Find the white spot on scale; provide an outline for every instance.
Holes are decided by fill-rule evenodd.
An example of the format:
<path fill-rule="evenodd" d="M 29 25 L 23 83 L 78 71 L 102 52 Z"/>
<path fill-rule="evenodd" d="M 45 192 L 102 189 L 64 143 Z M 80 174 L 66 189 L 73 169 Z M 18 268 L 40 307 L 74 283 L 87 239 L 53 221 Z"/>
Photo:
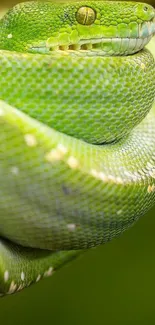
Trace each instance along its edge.
<path fill-rule="evenodd" d="M 153 184 L 154 185 L 149 185 L 147 189 L 148 194 L 149 193 L 151 193 L 155 192 L 155 185 Z"/>
<path fill-rule="evenodd" d="M 99 172 L 98 174 L 98 178 L 102 180 L 103 181 L 107 182 L 108 181 L 108 177 L 106 176 L 105 175 L 103 172 Z"/>
<path fill-rule="evenodd" d="M 12 281 L 10 285 L 9 292 L 8 290 L 7 294 L 11 294 L 15 292 L 17 288 L 17 283 L 16 285 L 14 281 Z"/>
<path fill-rule="evenodd" d="M 67 161 L 67 164 L 73 169 L 78 167 L 79 166 L 79 162 L 78 161 L 75 157 L 71 156 L 70 156 Z"/>
<path fill-rule="evenodd" d="M 4 273 L 4 280 L 6 283 L 9 279 L 9 271 L 7 269 Z"/>
<path fill-rule="evenodd" d="M 36 282 L 40 281 L 41 277 L 40 273 L 37 277 Z"/>
<path fill-rule="evenodd" d="M 98 172 L 94 169 L 93 168 L 90 172 L 93 177 L 98 178 Z"/>
<path fill-rule="evenodd" d="M 74 231 L 76 229 L 76 225 L 74 224 L 67 224 L 67 227 L 69 231 Z"/>
<path fill-rule="evenodd" d="M 123 184 L 123 181 L 121 177 L 116 177 L 117 183 L 119 184 Z"/>
<path fill-rule="evenodd" d="M 49 162 L 57 161 L 62 159 L 63 157 L 62 151 L 61 153 L 60 151 L 56 149 L 53 149 L 45 155 L 45 159 Z"/>
<path fill-rule="evenodd" d="M 37 141 L 34 135 L 30 134 L 26 134 L 24 137 L 26 143 L 29 147 L 33 147 L 37 145 Z"/>
<path fill-rule="evenodd" d="M 50 267 L 46 272 L 45 270 L 44 277 L 48 277 L 52 275 L 53 271 L 53 267 Z"/>
<path fill-rule="evenodd" d="M 15 166 L 14 165 L 11 169 L 11 173 L 15 175 L 18 175 L 19 171 L 19 168 Z"/>
<path fill-rule="evenodd" d="M 122 210 L 118 210 L 117 212 L 117 216 L 118 215 L 122 214 Z"/>
<path fill-rule="evenodd" d="M 10 39 L 14 36 L 10 33 L 10 34 L 7 35 L 7 38 Z"/>
<path fill-rule="evenodd" d="M 60 143 L 59 145 L 58 143 L 57 149 L 64 154 L 66 154 L 68 150 L 64 145 Z"/>
<path fill-rule="evenodd" d="M 23 271 L 21 273 L 21 280 L 24 281 L 25 277 L 25 275 Z"/>
<path fill-rule="evenodd" d="M 141 63 L 141 69 L 145 70 L 143 69 L 145 69 L 145 64 L 143 63 Z"/>
<path fill-rule="evenodd" d="M 3 116 L 4 116 L 4 111 L 1 107 L 0 109 L 0 117 Z"/>
<path fill-rule="evenodd" d="M 21 291 L 25 286 L 24 284 L 20 284 L 18 288 L 17 287 L 17 291 Z"/>
<path fill-rule="evenodd" d="M 57 161 L 58 160 L 62 160 L 64 156 L 67 152 L 68 150 L 64 145 L 60 143 L 57 147 L 53 149 L 45 155 L 45 159 L 49 162 Z"/>

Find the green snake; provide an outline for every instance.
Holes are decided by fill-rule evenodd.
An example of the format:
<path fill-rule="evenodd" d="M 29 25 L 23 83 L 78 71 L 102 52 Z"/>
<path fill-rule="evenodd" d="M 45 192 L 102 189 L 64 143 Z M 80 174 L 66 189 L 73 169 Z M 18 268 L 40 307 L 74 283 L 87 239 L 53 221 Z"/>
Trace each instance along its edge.
<path fill-rule="evenodd" d="M 45 2 L 31 2 L 19 4 L 8 11 L 0 21 L 0 154 L 0 292 L 1 295 L 17 292 L 51 274 L 66 262 L 89 248 L 106 242 L 119 235 L 136 221 L 141 216 L 145 214 L 155 202 L 155 108 L 153 104 L 155 96 L 155 65 L 153 56 L 145 46 L 155 33 L 155 11 L 150 5 L 133 2 L 82 1 L 61 3 Z"/>

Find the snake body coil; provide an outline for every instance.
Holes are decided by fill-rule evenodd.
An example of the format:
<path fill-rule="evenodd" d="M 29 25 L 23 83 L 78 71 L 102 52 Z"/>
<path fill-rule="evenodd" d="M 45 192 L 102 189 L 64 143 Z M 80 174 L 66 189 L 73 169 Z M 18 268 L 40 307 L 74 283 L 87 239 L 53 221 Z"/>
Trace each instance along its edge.
<path fill-rule="evenodd" d="M 155 95 L 155 65 L 153 56 L 147 49 L 143 49 L 155 32 L 155 10 L 147 4 L 130 2 L 82 1 L 80 2 L 59 4 L 34 2 L 20 4 L 11 9 L 0 21 L 0 124 L 1 128 L 0 147 L 0 271 L 0 291 L 2 295 L 18 291 L 45 276 L 49 276 L 57 268 L 83 250 L 106 242 L 121 233 L 131 225 L 155 203 L 155 107 L 153 103 Z"/>

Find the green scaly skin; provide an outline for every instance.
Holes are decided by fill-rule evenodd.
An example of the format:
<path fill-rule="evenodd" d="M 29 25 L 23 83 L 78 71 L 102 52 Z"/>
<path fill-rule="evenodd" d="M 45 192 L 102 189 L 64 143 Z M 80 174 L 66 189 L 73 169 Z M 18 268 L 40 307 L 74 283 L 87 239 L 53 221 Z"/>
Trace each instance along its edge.
<path fill-rule="evenodd" d="M 8 12 L 0 22 L 0 125 L 1 129 L 0 146 L 0 283 L 0 291 L 1 295 L 14 293 L 52 273 L 66 262 L 79 254 L 83 250 L 107 242 L 127 229 L 155 203 L 155 107 L 153 103 L 155 95 L 155 65 L 153 57 L 149 51 L 143 48 L 155 33 L 155 11 L 150 5 L 132 2 L 81 1 L 81 2 L 59 4 L 35 2 L 25 3 L 16 6 Z"/>

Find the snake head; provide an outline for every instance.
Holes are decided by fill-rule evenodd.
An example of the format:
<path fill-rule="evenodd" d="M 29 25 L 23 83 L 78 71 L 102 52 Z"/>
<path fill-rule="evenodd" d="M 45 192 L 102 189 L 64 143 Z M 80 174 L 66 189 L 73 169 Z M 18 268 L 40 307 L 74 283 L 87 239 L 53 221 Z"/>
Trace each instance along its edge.
<path fill-rule="evenodd" d="M 83 1 L 71 3 L 61 3 L 61 4 L 46 2 L 38 2 L 29 2 L 17 5 L 8 12 L 1 21 L 0 48 L 9 50 L 33 52 L 51 53 L 51 51 L 70 51 L 74 52 L 81 51 L 94 53 L 95 56 L 98 51 L 100 55 L 128 55 L 139 51 L 148 43 L 155 31 L 155 12 L 154 8 L 147 4 L 134 2 L 100 1 Z"/>

